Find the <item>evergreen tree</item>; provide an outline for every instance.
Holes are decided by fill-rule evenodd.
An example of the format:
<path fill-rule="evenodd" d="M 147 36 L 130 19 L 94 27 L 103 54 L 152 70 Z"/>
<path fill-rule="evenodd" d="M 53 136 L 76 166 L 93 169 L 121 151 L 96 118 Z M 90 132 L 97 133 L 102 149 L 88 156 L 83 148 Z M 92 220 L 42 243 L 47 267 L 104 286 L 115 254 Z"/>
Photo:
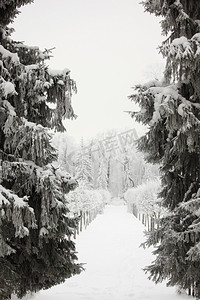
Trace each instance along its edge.
<path fill-rule="evenodd" d="M 122 161 L 120 161 L 122 165 L 122 169 L 123 183 L 123 193 L 125 193 L 130 187 L 134 187 L 134 182 L 131 175 L 130 164 L 130 158 L 129 154 L 127 150 L 125 150 L 121 155 Z"/>
<path fill-rule="evenodd" d="M 51 137 L 47 128 L 54 128 L 59 131 L 65 130 L 61 119 L 66 118 L 73 118 L 74 115 L 70 100 L 72 93 L 76 88 L 74 81 L 70 79 L 69 70 L 57 71 L 50 70 L 45 64 L 50 55 L 48 51 L 42 52 L 36 47 L 28 47 L 22 43 L 13 41 L 10 37 L 10 30 L 7 26 L 17 14 L 17 8 L 24 4 L 31 2 L 31 0 L 1 0 L 0 5 L 0 167 L 0 262 L 1 266 L 0 277 L 0 299 L 8 299 L 12 293 L 16 293 L 20 298 L 29 291 L 34 292 L 44 288 L 48 288 L 63 281 L 72 275 L 80 272 L 81 266 L 75 263 L 76 257 L 74 244 L 70 237 L 77 223 L 76 219 L 68 218 L 68 211 L 64 195 L 75 186 L 75 181 L 71 179 L 69 175 L 63 174 L 50 165 L 56 158 L 56 152 L 50 143 Z M 47 103 L 54 103 L 56 108 L 51 110 Z"/>
<path fill-rule="evenodd" d="M 102 189 L 108 190 L 108 164 L 107 159 L 105 153 L 102 152 L 104 151 L 99 151 L 99 165 L 97 179 L 97 188 Z"/>
<path fill-rule="evenodd" d="M 84 147 L 84 143 L 82 138 L 81 143 L 81 147 L 76 156 L 75 162 L 75 166 L 76 178 L 89 186 L 93 185 L 92 184 L 92 180 L 91 169 L 92 171 L 91 164 L 91 158 L 90 149 L 87 148 L 89 147 Z"/>
<path fill-rule="evenodd" d="M 200 299 L 200 223 L 200 188 L 199 184 L 200 174 L 200 49 L 200 2 L 193 0 L 148 0 L 142 2 L 147 12 L 163 17 L 161 24 L 163 33 L 169 36 L 163 43 L 160 50 L 166 59 L 166 67 L 163 81 L 155 80 L 143 85 L 136 86 L 137 93 L 130 97 L 141 106 L 141 111 L 133 114 L 139 122 L 149 126 L 149 132 L 139 140 L 138 147 L 147 154 L 147 161 L 161 164 L 162 180 L 162 190 L 161 195 L 163 204 L 169 211 L 168 215 L 162 219 L 161 226 L 153 233 L 149 234 L 146 245 L 158 245 L 155 251 L 156 258 L 152 265 L 147 267 L 145 271 L 150 272 L 150 276 L 156 283 L 168 278 L 168 285 L 178 285 L 184 289 L 188 289 L 191 294 L 191 287 L 195 296 Z"/>
<path fill-rule="evenodd" d="M 73 164 L 73 158 L 77 149 L 76 141 L 75 141 L 74 137 L 70 136 L 65 132 L 55 132 L 52 139 L 52 146 L 57 150 L 58 154 L 58 156 L 55 167 L 57 167 L 61 168 L 67 172 L 75 175 Z"/>

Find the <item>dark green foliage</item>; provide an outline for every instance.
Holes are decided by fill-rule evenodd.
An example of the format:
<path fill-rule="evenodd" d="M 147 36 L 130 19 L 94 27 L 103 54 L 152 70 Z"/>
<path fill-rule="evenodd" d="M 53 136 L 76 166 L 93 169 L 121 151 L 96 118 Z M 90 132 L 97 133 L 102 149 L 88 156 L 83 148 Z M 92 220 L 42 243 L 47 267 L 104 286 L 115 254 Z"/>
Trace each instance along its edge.
<path fill-rule="evenodd" d="M 33 0 L 1 0 L 0 3 L 0 15 L 1 25 L 3 26 L 7 25 L 11 22 L 13 21 L 13 20 L 19 12 L 18 9 L 20 7 L 23 5 L 33 2 Z"/>
<path fill-rule="evenodd" d="M 143 2 L 146 11 L 162 17 L 161 25 L 163 33 L 168 34 L 169 38 L 163 43 L 160 49 L 166 60 L 166 67 L 163 80 L 150 82 L 141 86 L 136 87 L 137 92 L 130 98 L 140 105 L 142 111 L 131 114 L 140 122 L 150 127 L 147 134 L 139 140 L 138 148 L 144 151 L 148 162 L 159 163 L 162 174 L 162 189 L 161 193 L 162 203 L 168 210 L 168 215 L 163 216 L 159 229 L 148 235 L 145 245 L 156 245 L 156 258 L 152 265 L 147 267 L 146 271 L 150 273 L 150 278 L 157 282 L 167 279 L 169 285 L 178 285 L 184 289 L 193 290 L 193 294 L 199 299 L 200 295 L 200 210 L 200 85 L 200 75 L 199 71 L 200 63 L 200 2 L 187 0 L 173 1 L 161 1 L 148 0 Z"/>
<path fill-rule="evenodd" d="M 51 56 L 48 51 L 42 52 L 36 47 L 29 47 L 21 43 L 13 41 L 10 37 L 11 30 L 6 27 L 17 14 L 17 8 L 32 1 L 0 1 L 0 7 L 0 138 L 0 262 L 1 266 L 0 277 L 0 299 L 8 299 L 12 293 L 16 293 L 20 298 L 28 292 L 34 292 L 44 288 L 45 289 L 62 282 L 67 278 L 80 272 L 82 268 L 80 264 L 74 263 L 77 259 L 74 243 L 70 238 L 77 226 L 78 220 L 69 216 L 65 195 L 78 184 L 69 175 L 54 168 L 52 164 L 56 160 L 57 156 L 55 149 L 51 146 L 51 135 L 48 129 L 64 130 L 62 118 L 73 118 L 74 114 L 71 105 L 71 93 L 76 90 L 75 82 L 71 79 L 69 70 L 57 71 L 50 70 L 45 64 L 45 60 Z M 54 103 L 55 108 L 51 109 L 48 103 Z"/>

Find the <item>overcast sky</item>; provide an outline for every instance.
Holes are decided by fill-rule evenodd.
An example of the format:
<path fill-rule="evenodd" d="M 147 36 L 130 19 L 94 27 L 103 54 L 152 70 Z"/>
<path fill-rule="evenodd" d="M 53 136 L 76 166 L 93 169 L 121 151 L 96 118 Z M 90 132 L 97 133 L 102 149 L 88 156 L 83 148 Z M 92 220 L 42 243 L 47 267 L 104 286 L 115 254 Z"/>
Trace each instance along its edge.
<path fill-rule="evenodd" d="M 140 83 L 155 77 L 164 64 L 163 58 L 159 53 L 158 47 L 164 38 L 161 34 L 159 19 L 154 16 L 144 12 L 143 6 L 136 0 L 35 0 L 33 4 L 27 5 L 20 9 L 21 13 L 13 24 L 15 31 L 12 37 L 16 40 L 23 41 L 28 45 L 39 46 L 42 50 L 54 47 L 53 58 L 48 63 L 51 68 L 60 69 L 69 68 L 71 72 L 71 77 L 77 82 L 78 92 L 72 99 L 73 106 L 78 119 L 66 123 L 68 133 L 78 138 L 91 136 L 107 129 L 117 128 L 122 130 L 134 127 L 140 135 L 140 129 L 124 111 L 134 109 L 134 105 L 127 98 L 134 84 Z"/>

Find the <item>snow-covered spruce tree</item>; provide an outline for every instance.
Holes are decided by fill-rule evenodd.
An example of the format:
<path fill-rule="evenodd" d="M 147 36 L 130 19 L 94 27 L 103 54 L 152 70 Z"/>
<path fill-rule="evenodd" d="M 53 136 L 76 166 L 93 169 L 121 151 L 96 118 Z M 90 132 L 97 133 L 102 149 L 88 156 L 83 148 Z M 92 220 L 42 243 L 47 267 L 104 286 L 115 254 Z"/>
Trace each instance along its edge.
<path fill-rule="evenodd" d="M 88 185 L 88 187 L 92 187 L 92 172 L 90 148 L 89 150 L 88 147 L 84 147 L 84 142 L 82 138 L 81 143 L 81 147 L 79 151 L 77 153 L 75 159 L 75 171 L 77 180 L 81 181 L 85 183 L 85 185 Z"/>
<path fill-rule="evenodd" d="M 47 128 L 54 128 L 59 131 L 64 129 L 62 122 L 63 117 L 73 118 L 74 114 L 70 102 L 72 91 L 76 89 L 74 81 L 70 79 L 69 70 L 60 71 L 52 71 L 45 64 L 45 59 L 49 58 L 48 51 L 42 52 L 36 47 L 28 47 L 22 43 L 13 41 L 10 37 L 10 30 L 7 26 L 13 19 L 17 13 L 17 8 L 24 4 L 31 2 L 30 0 L 0 0 L 0 7 L 0 263 L 1 267 L 0 276 L 0 299 L 6 299 L 10 297 L 11 293 L 15 293 L 20 297 L 27 293 L 45 289 L 62 282 L 67 278 L 81 271 L 81 266 L 76 263 L 75 245 L 70 239 L 73 230 L 76 226 L 77 220 L 68 218 L 68 211 L 66 207 L 64 195 L 74 187 L 74 181 L 68 176 L 60 173 L 50 165 L 56 158 L 56 152 L 50 143 L 51 138 Z M 54 102 L 56 109 L 50 109 L 47 102 Z"/>
<path fill-rule="evenodd" d="M 155 252 L 156 258 L 152 265 L 147 267 L 145 271 L 150 272 L 150 276 L 156 283 L 168 278 L 168 285 L 178 285 L 184 289 L 193 290 L 193 294 L 200 300 L 200 188 L 199 184 L 200 174 L 200 1 L 190 0 L 148 0 L 142 2 L 147 11 L 163 18 L 161 24 L 163 32 L 168 35 L 168 39 L 164 41 L 160 49 L 166 60 L 166 66 L 163 82 L 154 81 L 136 87 L 136 92 L 130 97 L 141 106 L 141 111 L 133 114 L 139 122 L 149 126 L 149 132 L 139 140 L 139 149 L 146 152 L 148 162 L 160 163 L 162 174 L 162 190 L 161 194 L 163 205 L 169 209 L 169 214 L 163 218 L 160 228 L 155 232 L 150 234 L 145 245 L 158 244 Z"/>
<path fill-rule="evenodd" d="M 98 189 L 102 189 L 107 190 L 108 188 L 108 163 L 106 155 L 103 151 L 99 151 L 99 158 L 98 156 L 99 161 L 99 165 L 97 177 L 97 181 L 96 185 Z"/>

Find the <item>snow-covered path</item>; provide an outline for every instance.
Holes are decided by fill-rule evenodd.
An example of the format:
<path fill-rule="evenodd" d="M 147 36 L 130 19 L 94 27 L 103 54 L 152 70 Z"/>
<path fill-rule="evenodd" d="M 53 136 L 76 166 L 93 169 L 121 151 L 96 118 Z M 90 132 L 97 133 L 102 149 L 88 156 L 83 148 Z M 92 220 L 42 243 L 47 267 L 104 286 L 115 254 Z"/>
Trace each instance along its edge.
<path fill-rule="evenodd" d="M 41 291 L 32 298 L 28 297 L 25 299 L 44 300 L 123 300 L 176 300 L 191 299 L 184 295 L 178 295 L 174 288 L 167 288 L 164 283 L 157 285 L 147 279 L 147 277 L 141 269 L 151 263 L 152 257 L 149 249 L 145 250 L 138 247 L 144 239 L 143 234 L 144 227 L 141 224 L 133 215 L 126 213 L 126 206 L 110 206 L 106 207 L 104 214 L 100 215 L 90 224 L 88 228 L 79 235 L 77 239 L 77 247 L 80 262 L 85 262 L 86 271 L 81 274 L 69 279 L 63 284 L 54 287 L 46 291 Z"/>

